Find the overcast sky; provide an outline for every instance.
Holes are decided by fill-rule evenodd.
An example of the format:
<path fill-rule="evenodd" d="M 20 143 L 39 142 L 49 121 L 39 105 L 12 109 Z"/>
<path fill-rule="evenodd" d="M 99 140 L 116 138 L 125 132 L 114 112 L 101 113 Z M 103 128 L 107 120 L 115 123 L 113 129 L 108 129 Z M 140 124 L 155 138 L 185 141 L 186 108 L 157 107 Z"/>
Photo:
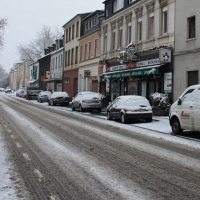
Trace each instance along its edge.
<path fill-rule="evenodd" d="M 0 52 L 0 63 L 8 73 L 12 67 L 14 63 L 19 61 L 19 56 L 17 53 L 17 49 L 16 47 L 20 44 L 25 44 L 36 38 L 37 32 L 41 30 L 43 25 L 50 27 L 54 30 L 57 26 L 61 31 L 63 25 L 71 19 L 78 13 L 83 13 L 98 10 L 103 10 L 104 8 L 103 0 L 0 0 L 0 18 L 7 18 L 9 24 L 6 28 L 4 37 L 5 41 L 4 48 L 2 52 Z"/>

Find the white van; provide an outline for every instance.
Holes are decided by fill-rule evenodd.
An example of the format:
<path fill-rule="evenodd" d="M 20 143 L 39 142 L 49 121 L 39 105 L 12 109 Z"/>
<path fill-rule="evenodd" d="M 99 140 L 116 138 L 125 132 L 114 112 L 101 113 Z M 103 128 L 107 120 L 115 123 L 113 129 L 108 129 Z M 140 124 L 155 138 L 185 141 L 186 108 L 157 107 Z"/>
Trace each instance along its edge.
<path fill-rule="evenodd" d="M 169 118 L 170 124 L 172 128 L 173 134 L 181 134 L 184 129 L 194 131 L 200 131 L 200 84 L 196 85 L 194 85 L 187 88 L 182 94 L 177 101 L 173 103 L 170 109 Z"/>

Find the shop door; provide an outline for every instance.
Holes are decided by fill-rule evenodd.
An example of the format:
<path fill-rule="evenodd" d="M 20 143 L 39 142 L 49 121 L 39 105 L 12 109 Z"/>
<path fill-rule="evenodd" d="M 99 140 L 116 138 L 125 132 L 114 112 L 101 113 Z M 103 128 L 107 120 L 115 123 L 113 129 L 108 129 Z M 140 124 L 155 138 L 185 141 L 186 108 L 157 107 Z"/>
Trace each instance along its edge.
<path fill-rule="evenodd" d="M 92 83 L 92 92 L 98 92 L 98 80 L 93 80 Z"/>
<path fill-rule="evenodd" d="M 111 101 L 114 101 L 119 95 L 120 97 L 120 81 L 112 81 L 111 84 Z"/>

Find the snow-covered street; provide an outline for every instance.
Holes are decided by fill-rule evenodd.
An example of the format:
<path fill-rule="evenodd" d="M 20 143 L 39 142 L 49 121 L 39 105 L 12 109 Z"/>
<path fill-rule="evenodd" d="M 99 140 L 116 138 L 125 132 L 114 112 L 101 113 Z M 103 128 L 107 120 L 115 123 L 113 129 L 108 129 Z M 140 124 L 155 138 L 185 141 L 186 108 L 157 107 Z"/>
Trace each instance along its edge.
<path fill-rule="evenodd" d="M 127 149 L 123 150 L 129 152 L 128 147 L 144 154 L 149 155 L 153 155 L 161 159 L 164 158 L 167 164 L 172 163 L 178 163 L 181 165 L 200 171 L 198 164 L 199 161 L 194 157 L 188 162 L 189 155 L 183 155 L 179 152 L 173 152 L 174 147 L 186 149 L 188 152 L 199 151 L 200 149 L 200 143 L 197 141 L 187 139 L 183 137 L 171 136 L 171 128 L 169 124 L 168 117 L 154 117 L 152 123 L 145 123 L 145 122 L 129 124 L 122 124 L 118 121 L 108 121 L 105 114 L 97 115 L 94 113 L 73 111 L 68 107 L 50 106 L 46 103 L 39 103 L 35 100 L 29 101 L 25 99 L 15 97 L 14 94 L 3 94 L 0 98 L 4 96 L 8 99 L 10 98 L 14 102 L 20 102 L 19 105 L 26 105 L 27 108 L 35 105 L 35 111 L 42 108 L 44 114 L 52 112 L 54 114 L 55 121 L 52 125 L 64 130 L 68 133 L 68 130 L 73 135 L 77 137 L 77 143 L 79 136 L 84 142 L 79 144 L 84 146 L 88 143 L 89 153 L 96 149 L 100 148 L 95 139 L 85 133 L 92 133 L 100 138 L 108 138 L 104 141 L 108 140 L 112 141 L 112 144 L 117 143 L 121 144 L 115 152 L 120 155 L 119 150 L 127 145 Z M 3 109 L 14 118 L 20 118 L 16 120 L 23 130 L 29 129 L 27 133 L 31 139 L 32 144 L 37 144 L 41 143 L 40 149 L 47 154 L 49 158 L 53 156 L 56 163 L 60 163 L 59 168 L 65 171 L 65 162 L 74 167 L 74 163 L 75 163 L 82 168 L 76 167 L 75 171 L 81 171 L 79 174 L 80 178 L 84 179 L 84 173 L 89 173 L 91 180 L 96 176 L 102 185 L 101 187 L 109 188 L 109 190 L 118 193 L 126 199 L 156 199 L 149 193 L 143 193 L 140 189 L 137 184 L 129 183 L 130 180 L 122 178 L 121 183 L 119 183 L 118 175 L 117 171 L 113 170 L 110 164 L 111 160 L 106 160 L 107 165 L 102 165 L 102 161 L 92 157 L 85 149 L 75 147 L 70 143 L 66 146 L 64 146 L 64 142 L 59 140 L 54 134 L 55 131 L 44 127 L 52 123 L 51 117 L 49 114 L 49 119 L 45 119 L 45 123 L 39 127 L 37 123 L 22 115 L 8 107 L 4 107 Z M 3 118 L 1 118 L 0 131 L 0 143 L 1 159 L 0 166 L 1 172 L 0 176 L 3 181 L 0 186 L 0 199 L 26 199 L 28 194 L 21 179 L 16 180 L 12 177 L 18 177 L 18 172 L 16 172 L 15 167 L 12 162 L 9 161 L 9 152 L 2 136 L 3 128 L 7 131 L 8 135 L 11 131 L 4 122 Z M 161 143 L 168 148 L 168 146 L 175 146 L 171 149 L 165 149 L 159 145 L 155 148 L 153 144 L 150 144 L 131 138 L 136 136 L 138 137 L 143 136 L 150 138 L 148 140 L 155 140 L 155 143 Z M 64 118 L 56 119 L 60 116 L 52 111 L 54 110 L 73 117 L 66 122 Z M 70 127 L 66 129 L 64 125 L 72 126 L 76 126 L 76 122 L 78 128 L 83 131 L 83 135 L 78 135 L 78 132 L 74 132 Z M 108 130 L 95 127 L 96 122 L 98 124 L 104 124 L 104 127 L 109 127 Z M 96 182 L 90 189 L 97 190 L 99 186 Z M 130 155 L 122 154 L 126 155 L 127 163 L 132 162 Z M 77 123 L 75 120 L 76 117 L 83 120 Z M 119 130 L 123 130 L 128 132 L 123 135 Z M 102 193 L 99 197 L 101 197 L 108 195 Z M 103 149 L 112 148 L 106 145 Z M 18 147 L 23 144 L 15 143 Z M 4 105 L 2 101 L 0 101 L 0 106 Z M 137 192 L 132 192 L 134 187 Z M 87 120 L 91 124 L 86 125 Z M 110 130 L 116 130 L 116 134 Z M 138 163 L 143 162 L 139 158 Z M 70 140 L 70 133 L 67 138 Z M 119 165 L 123 166 L 123 162 Z M 119 185 L 116 189 L 115 185 Z M 24 191 L 20 193 L 21 189 Z M 101 151 L 99 150 L 99 156 Z M 101 156 L 105 156 L 103 153 Z M 24 156 L 29 160 L 27 156 Z"/>

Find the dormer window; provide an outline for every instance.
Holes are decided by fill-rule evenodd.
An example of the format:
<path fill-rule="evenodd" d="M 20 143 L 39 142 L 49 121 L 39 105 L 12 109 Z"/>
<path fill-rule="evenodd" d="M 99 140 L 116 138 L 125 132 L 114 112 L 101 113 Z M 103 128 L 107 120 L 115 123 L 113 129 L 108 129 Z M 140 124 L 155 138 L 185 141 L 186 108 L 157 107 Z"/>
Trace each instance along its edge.
<path fill-rule="evenodd" d="M 124 6 L 124 0 L 114 0 L 113 3 L 113 13 L 114 13 L 123 8 Z"/>
<path fill-rule="evenodd" d="M 137 0 L 129 0 L 129 4 L 130 4 L 136 1 Z"/>
<path fill-rule="evenodd" d="M 106 14 L 105 12 L 107 18 L 109 15 L 109 5 L 106 5 Z"/>

